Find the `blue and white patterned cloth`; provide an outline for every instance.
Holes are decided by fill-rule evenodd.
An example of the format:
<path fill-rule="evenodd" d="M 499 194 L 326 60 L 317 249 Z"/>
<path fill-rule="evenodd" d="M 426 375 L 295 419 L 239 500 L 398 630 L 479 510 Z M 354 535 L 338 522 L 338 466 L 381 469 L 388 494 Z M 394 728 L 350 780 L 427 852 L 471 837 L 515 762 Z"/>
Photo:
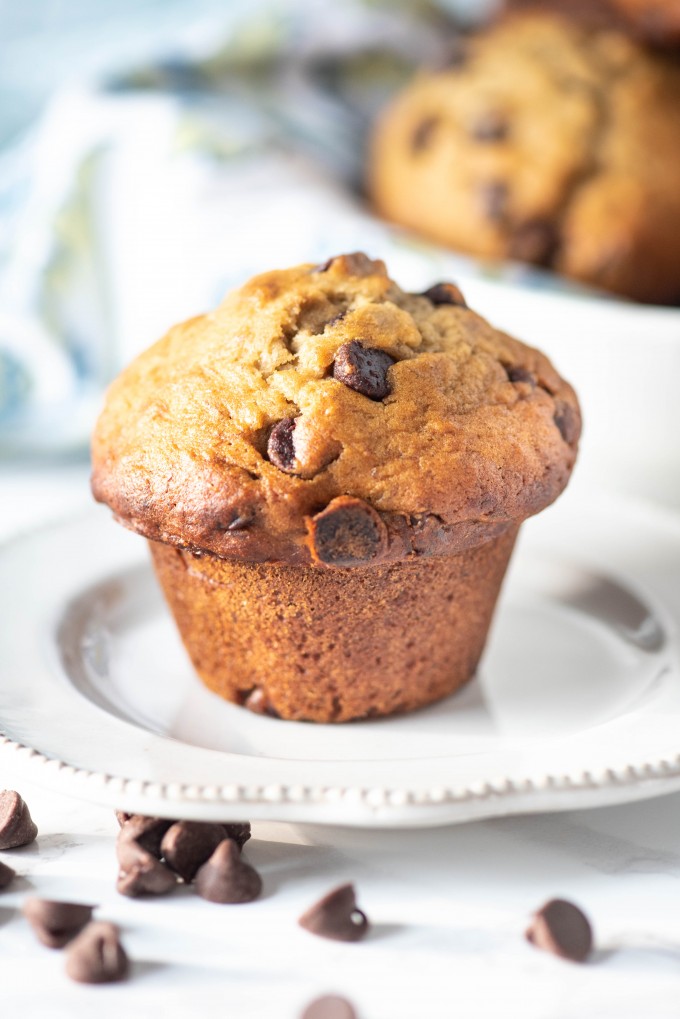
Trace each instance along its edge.
<path fill-rule="evenodd" d="M 136 353 L 160 336 L 172 323 L 215 305 L 227 290 L 258 271 L 359 248 L 386 259 L 395 275 L 410 285 L 429 284 L 434 278 L 517 274 L 541 286 L 541 275 L 510 267 L 486 267 L 418 241 L 373 218 L 359 196 L 366 129 L 382 103 L 421 63 L 441 61 L 451 42 L 451 29 L 437 5 L 348 0 L 336 6 L 325 1 L 248 2 L 229 3 L 216 22 L 210 44 L 192 38 L 165 58 L 111 75 L 94 85 L 70 88 L 55 95 L 33 133 L 0 158 L 0 451 L 83 449 L 107 381 Z"/>

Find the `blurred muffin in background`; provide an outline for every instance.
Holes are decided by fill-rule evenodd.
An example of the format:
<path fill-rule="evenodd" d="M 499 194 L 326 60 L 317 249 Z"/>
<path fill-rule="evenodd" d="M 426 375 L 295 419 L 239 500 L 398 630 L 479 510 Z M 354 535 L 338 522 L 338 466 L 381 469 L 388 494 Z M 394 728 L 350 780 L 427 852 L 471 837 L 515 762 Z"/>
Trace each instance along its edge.
<path fill-rule="evenodd" d="M 618 31 L 587 26 L 555 14 L 515 14 L 473 37 L 454 65 L 440 72 L 423 72 L 386 109 L 375 130 L 369 159 L 368 188 L 377 209 L 385 217 L 455 248 L 492 259 L 515 259 L 545 266 L 571 278 L 642 301 L 672 304 L 680 299 L 680 194 L 676 171 L 680 160 L 680 62 L 646 49 Z"/>
<path fill-rule="evenodd" d="M 667 47 L 680 47 L 680 0 L 506 0 L 505 5 L 506 10 L 554 10 L 591 25 L 602 27 L 615 27 L 652 46 Z"/>

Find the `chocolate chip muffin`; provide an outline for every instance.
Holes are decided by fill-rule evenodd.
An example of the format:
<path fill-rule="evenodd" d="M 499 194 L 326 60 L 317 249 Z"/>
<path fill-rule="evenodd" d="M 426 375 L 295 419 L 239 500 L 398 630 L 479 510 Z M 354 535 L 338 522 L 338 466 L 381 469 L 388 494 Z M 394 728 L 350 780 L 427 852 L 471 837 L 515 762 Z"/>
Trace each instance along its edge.
<path fill-rule="evenodd" d="M 551 9 L 589 24 L 604 27 L 615 27 L 652 46 L 675 48 L 680 47 L 680 2 L 676 0 L 506 0 L 505 5 L 506 10 Z"/>
<path fill-rule="evenodd" d="M 384 216 L 451 246 L 491 259 L 517 259 L 549 267 L 567 276 L 644 302 L 673 303 L 680 300 L 680 189 L 677 185 L 677 167 L 680 161 L 680 63 L 641 47 L 620 32 L 592 28 L 553 14 L 516 14 L 473 38 L 453 66 L 438 73 L 423 73 L 387 108 L 374 134 L 368 184 L 376 207 Z"/>
<path fill-rule="evenodd" d="M 575 395 L 543 355 L 495 329 L 467 307 L 458 287 L 443 282 L 420 294 L 406 293 L 387 277 L 384 263 L 355 254 L 259 276 L 228 296 L 216 312 L 182 323 L 130 365 L 111 387 L 93 439 L 93 491 L 121 523 L 149 539 L 156 571 L 195 667 L 207 685 L 227 699 L 282 718 L 333 722 L 407 711 L 447 695 L 471 677 L 479 660 L 502 578 L 521 522 L 553 501 L 567 483 L 575 458 L 581 423 Z"/>

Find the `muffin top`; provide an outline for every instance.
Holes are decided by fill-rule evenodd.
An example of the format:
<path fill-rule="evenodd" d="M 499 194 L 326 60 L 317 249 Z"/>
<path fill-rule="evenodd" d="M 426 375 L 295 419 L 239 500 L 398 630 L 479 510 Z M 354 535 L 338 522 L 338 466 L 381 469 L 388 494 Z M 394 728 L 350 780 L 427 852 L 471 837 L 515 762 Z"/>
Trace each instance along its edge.
<path fill-rule="evenodd" d="M 93 490 L 96 498 L 110 506 L 121 523 L 151 539 L 221 557 L 336 567 L 362 566 L 423 555 L 451 554 L 487 540 L 551 503 L 565 486 L 574 462 L 581 420 L 575 394 L 541 353 L 500 332 L 467 307 L 458 287 L 441 282 L 420 295 L 404 292 L 387 276 L 384 264 L 358 253 L 334 257 L 324 264 L 264 273 L 230 294 L 214 312 L 184 322 L 136 359 L 111 386 L 93 438 Z"/>
<path fill-rule="evenodd" d="M 680 64 L 666 55 L 648 51 L 618 31 L 592 28 L 554 13 L 518 13 L 469 39 L 451 66 L 438 72 L 422 71 L 386 109 L 374 133 L 368 183 L 377 210 L 386 217 L 446 244 L 489 258 L 510 258 L 546 266 L 575 279 L 643 301 L 672 303 L 680 298 L 680 193 L 676 171 L 680 160 Z"/>

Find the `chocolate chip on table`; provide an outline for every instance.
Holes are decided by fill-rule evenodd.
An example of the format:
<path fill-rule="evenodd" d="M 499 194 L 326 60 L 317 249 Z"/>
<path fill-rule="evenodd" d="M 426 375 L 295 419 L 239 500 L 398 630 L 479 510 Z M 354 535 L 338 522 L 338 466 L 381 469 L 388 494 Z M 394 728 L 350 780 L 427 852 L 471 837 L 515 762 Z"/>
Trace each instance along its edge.
<path fill-rule="evenodd" d="M 0 891 L 10 885 L 17 873 L 10 867 L 0 861 Z"/>
<path fill-rule="evenodd" d="M 502 181 L 489 181 L 480 185 L 479 190 L 479 196 L 483 211 L 487 218 L 495 222 L 501 222 L 506 218 L 508 210 L 509 189 L 506 183 Z"/>
<path fill-rule="evenodd" d="M 359 940 L 365 936 L 369 928 L 369 923 L 366 916 L 357 906 L 354 885 L 346 884 L 331 891 L 306 911 L 299 919 L 299 924 L 307 930 L 319 936 L 335 940 L 351 942 Z"/>
<path fill-rule="evenodd" d="M 572 446 L 577 441 L 580 433 L 580 428 L 578 415 L 571 405 L 558 399 L 555 404 L 554 422 L 565 442 Z"/>
<path fill-rule="evenodd" d="M 175 820 L 135 814 L 125 814 L 117 812 L 119 822 L 127 837 L 135 840 L 146 850 L 158 859 L 161 859 L 161 842 L 165 833 L 173 824 Z"/>
<path fill-rule="evenodd" d="M 534 914 L 532 921 L 526 933 L 527 940 L 536 947 L 575 962 L 583 962 L 592 951 L 593 937 L 591 925 L 584 913 L 575 904 L 559 899 L 555 899 L 548 902 Z"/>
<path fill-rule="evenodd" d="M 269 436 L 267 446 L 267 453 L 270 461 L 281 470 L 288 473 L 294 473 L 296 468 L 296 455 L 294 441 L 294 434 L 297 418 L 292 416 L 280 420 L 272 429 Z"/>
<path fill-rule="evenodd" d="M 0 793 L 0 850 L 12 849 L 27 845 L 34 841 L 38 834 L 38 830 L 30 815 L 27 805 L 16 791 L 3 789 Z"/>
<path fill-rule="evenodd" d="M 160 895 L 169 892 L 177 883 L 176 874 L 167 867 L 150 851 L 141 844 L 135 836 L 134 827 L 130 832 L 131 821 L 120 830 L 116 847 L 120 868 L 116 887 L 121 894 L 131 897 L 143 895 Z"/>
<path fill-rule="evenodd" d="M 506 367 L 508 378 L 512 383 L 527 383 L 535 387 L 537 381 L 534 373 L 520 365 Z"/>
<path fill-rule="evenodd" d="M 126 976 L 129 966 L 128 958 L 120 942 L 118 929 L 112 924 L 107 922 L 92 922 L 76 937 L 67 950 L 66 973 L 73 980 L 81 983 L 94 984 L 117 982 Z"/>
<path fill-rule="evenodd" d="M 235 842 L 241 850 L 244 845 L 251 837 L 251 827 L 250 822 L 228 822 L 222 824 L 226 837 Z"/>
<path fill-rule="evenodd" d="M 536 219 L 523 224 L 517 225 L 513 228 L 508 247 L 508 257 L 521 261 L 546 266 L 551 263 L 556 253 L 559 242 L 559 236 L 555 225 L 546 220 Z"/>
<path fill-rule="evenodd" d="M 324 995 L 309 1003 L 302 1014 L 300 1019 L 357 1019 L 357 1014 L 353 1006 L 347 999 L 334 995 Z"/>
<path fill-rule="evenodd" d="M 459 288 L 455 284 L 449 283 L 438 283 L 425 290 L 420 296 L 428 298 L 435 306 L 446 305 L 459 306 L 467 309 L 467 304 L 463 295 Z"/>
<path fill-rule="evenodd" d="M 180 821 L 172 825 L 164 835 L 161 845 L 161 851 L 165 863 L 187 883 L 192 882 L 199 868 L 210 856 L 225 837 L 225 830 L 222 825 L 214 823 L 187 821 Z"/>
<path fill-rule="evenodd" d="M 325 509 L 311 518 L 306 518 L 313 558 L 324 565 L 339 568 L 363 565 L 379 557 L 387 545 L 387 530 L 379 514 L 363 500 L 349 496 L 339 496 L 331 501 Z"/>
<path fill-rule="evenodd" d="M 418 153 L 429 147 L 433 137 L 440 123 L 440 119 L 437 115 L 432 115 L 421 120 L 416 126 L 411 135 L 410 142 L 410 148 L 413 153 Z"/>
<path fill-rule="evenodd" d="M 224 839 L 217 847 L 208 860 L 201 866 L 196 875 L 195 886 L 199 895 L 208 900 L 216 903 L 229 904 L 245 903 L 254 900 L 260 895 L 262 888 L 262 881 L 256 870 L 242 859 L 238 845 L 232 839 Z"/>
<path fill-rule="evenodd" d="M 497 110 L 490 109 L 480 114 L 473 122 L 470 128 L 471 137 L 478 142 L 491 143 L 504 141 L 508 137 L 509 131 L 509 123 L 506 115 Z"/>
<path fill-rule="evenodd" d="M 394 359 L 383 350 L 363 346 L 359 341 L 353 340 L 339 347 L 334 359 L 332 373 L 334 378 L 351 389 L 373 400 L 380 401 L 390 394 L 391 388 L 387 376 L 388 370 L 394 363 Z"/>
<path fill-rule="evenodd" d="M 76 936 L 91 920 L 93 906 L 74 903 L 29 898 L 23 903 L 22 912 L 31 925 L 38 939 L 46 946 L 52 948 L 62 948 Z"/>

